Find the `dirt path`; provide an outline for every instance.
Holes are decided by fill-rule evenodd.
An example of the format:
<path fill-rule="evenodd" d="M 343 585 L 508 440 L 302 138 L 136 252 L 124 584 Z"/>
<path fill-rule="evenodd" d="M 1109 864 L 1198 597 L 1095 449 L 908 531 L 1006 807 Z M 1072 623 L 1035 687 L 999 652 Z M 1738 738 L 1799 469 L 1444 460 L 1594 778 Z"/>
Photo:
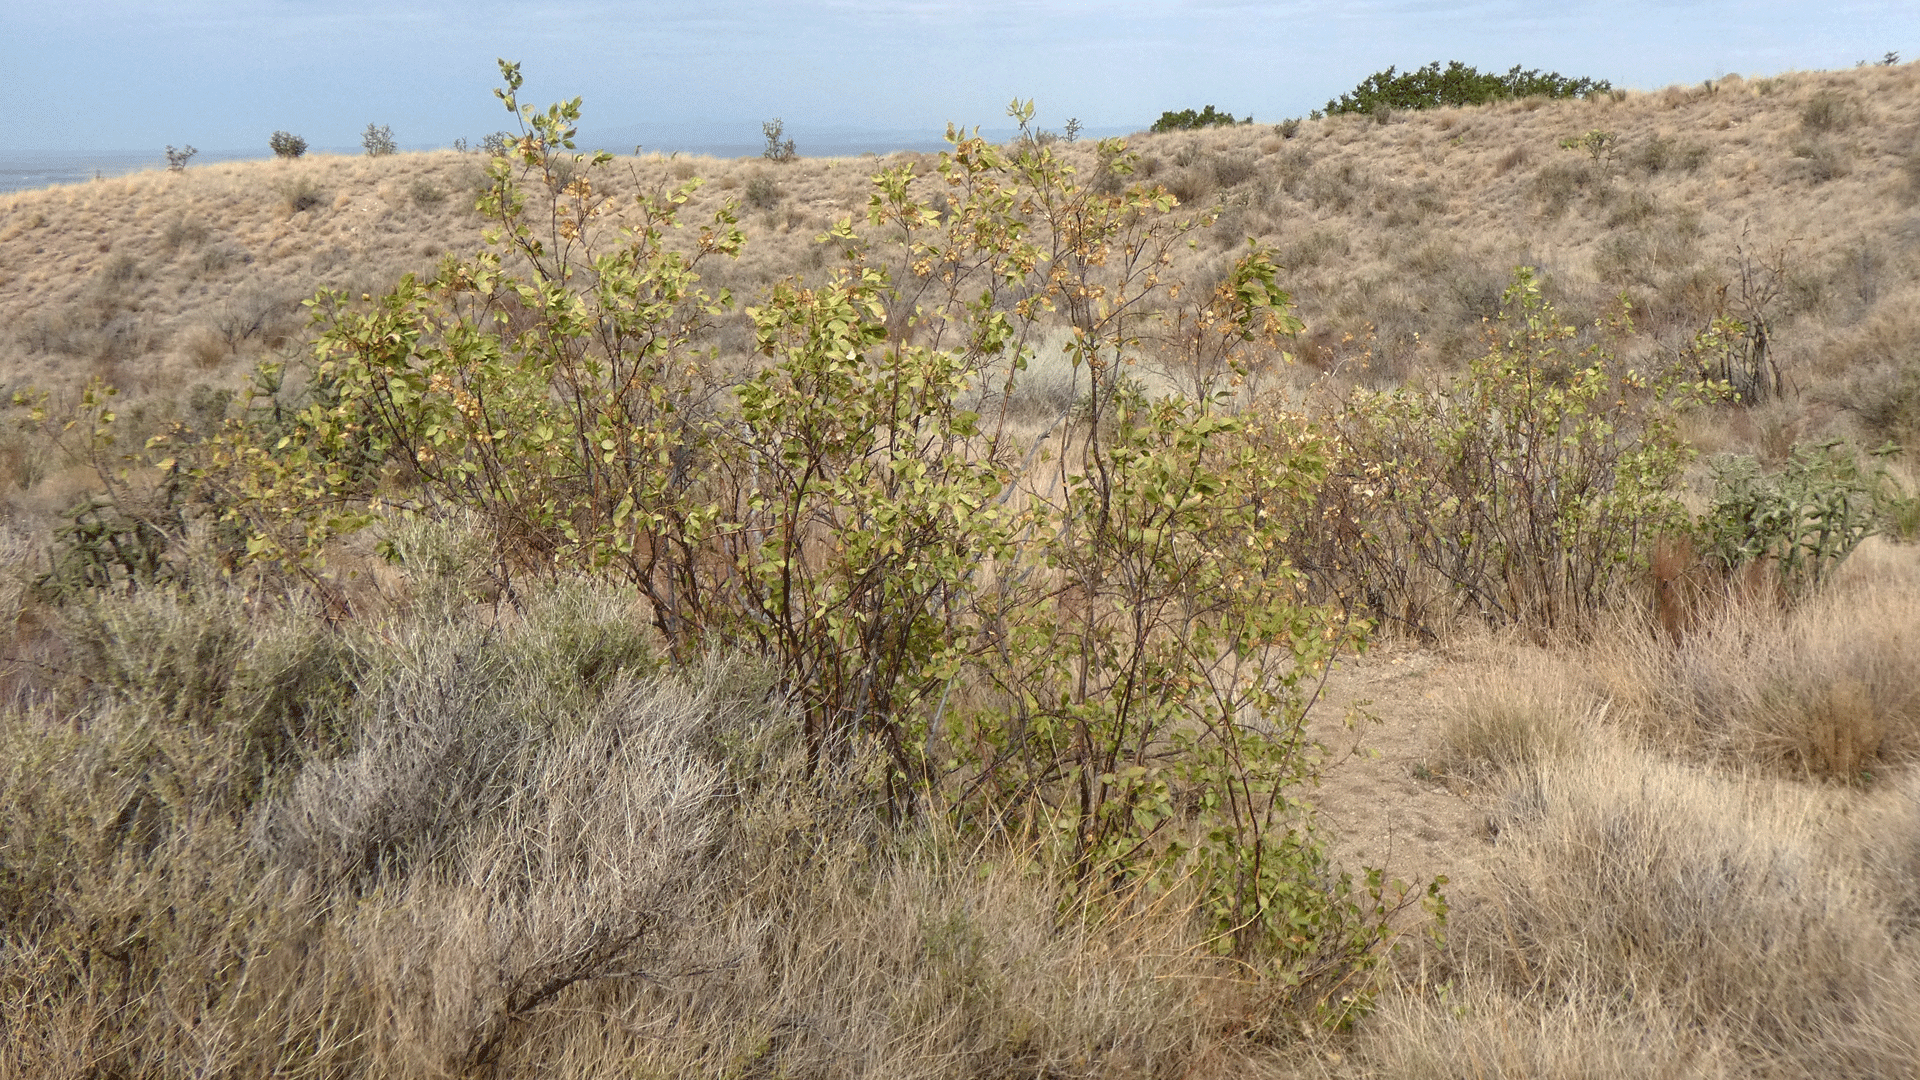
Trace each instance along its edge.
<path fill-rule="evenodd" d="M 1346 658 L 1328 678 L 1321 703 L 1315 709 L 1309 728 L 1333 755 L 1317 795 L 1323 825 L 1329 828 L 1335 860 L 1357 877 L 1363 865 L 1383 868 L 1389 881 L 1398 878 L 1417 888 L 1440 873 L 1459 883 L 1469 874 L 1487 847 L 1484 814 L 1475 808 L 1464 789 L 1427 770 L 1438 753 L 1442 711 L 1457 688 L 1483 665 L 1419 648 L 1384 644 L 1364 656 Z M 1355 704 L 1377 719 L 1348 731 L 1342 719 Z"/>

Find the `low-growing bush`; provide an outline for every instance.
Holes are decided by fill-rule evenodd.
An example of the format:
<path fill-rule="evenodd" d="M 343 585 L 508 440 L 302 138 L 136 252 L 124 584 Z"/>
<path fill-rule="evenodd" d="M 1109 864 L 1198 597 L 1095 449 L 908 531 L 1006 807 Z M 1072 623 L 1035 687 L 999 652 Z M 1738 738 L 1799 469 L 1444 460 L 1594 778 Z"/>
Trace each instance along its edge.
<path fill-rule="evenodd" d="M 1157 133 L 1181 130 L 1196 130 L 1219 126 L 1230 126 L 1252 122 L 1251 114 L 1243 120 L 1235 118 L 1231 113 L 1218 112 L 1210 103 L 1202 110 L 1189 109 L 1165 112 L 1150 126 L 1150 131 Z"/>
<path fill-rule="evenodd" d="M 423 177 L 415 180 L 409 187 L 409 196 L 414 204 L 423 207 L 434 207 L 445 201 L 448 194 L 427 178 Z"/>
<path fill-rule="evenodd" d="M 1823 90 L 1816 93 L 1800 110 L 1799 117 L 1802 130 L 1812 134 L 1821 134 L 1843 131 L 1852 126 L 1858 120 L 1859 110 L 1849 99 L 1835 92 Z"/>
<path fill-rule="evenodd" d="M 778 184 L 769 176 L 762 173 L 756 173 L 748 179 L 743 192 L 743 202 L 747 207 L 757 210 L 770 210 L 777 206 L 783 196 Z"/>
<path fill-rule="evenodd" d="M 1673 424 L 1672 414 L 1701 391 L 1678 378 L 1623 371 L 1599 344 L 1574 354 L 1563 345 L 1576 331 L 1561 321 L 1530 270 L 1522 267 L 1506 292 L 1489 350 L 1443 393 L 1409 389 L 1357 393 L 1328 418 L 1338 447 L 1315 523 L 1302 525 L 1300 561 L 1332 593 L 1352 598 L 1380 617 L 1417 628 L 1461 614 L 1540 630 L 1589 627 L 1618 589 L 1646 565 L 1655 538 L 1684 524 L 1685 514 L 1672 489 L 1690 455 Z"/>
<path fill-rule="evenodd" d="M 1630 163 L 1652 174 L 1677 168 L 1689 172 L 1697 171 L 1710 156 L 1710 150 L 1703 144 L 1695 142 L 1683 142 L 1673 137 L 1657 135 L 1641 144 L 1627 155 Z"/>
<path fill-rule="evenodd" d="M 154 1076 L 209 1068 L 231 1076 L 264 1076 L 323 1064 L 332 1075 L 470 1074 L 528 1053 L 520 1045 L 570 992 L 627 978 L 680 937 L 687 897 L 726 821 L 716 738 L 756 707 L 750 686 L 612 676 L 583 692 L 569 663 L 515 648 L 521 634 L 461 621 L 417 620 L 347 644 L 309 610 L 270 611 L 218 585 L 211 591 L 151 591 L 84 602 L 67 631 L 78 667 L 94 678 L 63 707 L 66 724 L 11 706 L 0 717 L 0 898 L 8 912 L 9 949 L 0 958 L 0 1005 L 11 1019 L 0 1039 L 0 1070 L 12 1073 L 85 1066 Z M 112 1015 L 88 1017 L 86 1001 L 113 994 Z"/>
<path fill-rule="evenodd" d="M 308 145 L 304 138 L 285 131 L 276 131 L 269 137 L 269 147 L 278 158 L 289 160 L 299 158 L 306 152 Z"/>
<path fill-rule="evenodd" d="M 282 206 L 288 214 L 302 213 L 319 207 L 326 201 L 327 195 L 315 178 L 304 175 L 295 175 L 274 184 L 273 189 L 280 197 Z"/>
<path fill-rule="evenodd" d="M 1795 143 L 1791 149 L 1792 156 L 1799 161 L 1801 173 L 1815 184 L 1826 182 L 1849 175 L 1850 167 L 1842 149 L 1825 139 L 1811 139 Z"/>
<path fill-rule="evenodd" d="M 1756 458 L 1739 454 L 1717 458 L 1708 463 L 1713 485 L 1712 501 L 1696 527 L 1703 555 L 1723 571 L 1734 572 L 1751 562 L 1764 561 L 1776 569 L 1785 587 L 1806 594 L 1828 581 L 1857 546 L 1882 525 L 1889 482 L 1884 469 L 1863 466 L 1854 452 L 1837 439 L 1820 443 L 1795 445 L 1781 471 L 1764 475 Z"/>
<path fill-rule="evenodd" d="M 1366 77 L 1354 90 L 1326 103 L 1326 115 L 1346 113 L 1372 114 L 1381 110 L 1412 110 L 1483 104 L 1493 100 L 1533 97 L 1560 98 L 1585 97 L 1610 90 L 1610 82 L 1585 78 L 1570 79 L 1553 72 L 1543 75 L 1537 70 L 1523 70 L 1517 65 L 1502 76 L 1483 72 L 1455 60 L 1443 69 L 1438 61 L 1402 75 L 1393 67 Z"/>
<path fill-rule="evenodd" d="M 1559 143 L 1561 148 L 1585 151 L 1595 164 L 1611 161 L 1619 140 L 1618 132 L 1599 129 L 1592 129 L 1580 136 L 1563 138 Z"/>
<path fill-rule="evenodd" d="M 1598 189 L 1596 171 L 1589 163 L 1563 162 L 1548 163 L 1540 168 L 1528 185 L 1531 194 L 1541 202 L 1543 211 L 1549 217 L 1557 216 L 1565 211 L 1577 196 Z"/>

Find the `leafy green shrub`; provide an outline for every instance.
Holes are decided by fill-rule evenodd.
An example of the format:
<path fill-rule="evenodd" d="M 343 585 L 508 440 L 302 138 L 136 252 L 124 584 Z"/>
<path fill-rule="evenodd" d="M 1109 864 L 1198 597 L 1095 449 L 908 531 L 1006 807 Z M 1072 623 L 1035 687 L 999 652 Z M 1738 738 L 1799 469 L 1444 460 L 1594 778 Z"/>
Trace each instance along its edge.
<path fill-rule="evenodd" d="M 1560 148 L 1582 150 L 1588 153 L 1595 164 L 1600 164 L 1603 160 L 1611 161 L 1619 139 L 1617 132 L 1598 129 L 1592 129 L 1580 136 L 1563 138 L 1559 143 Z"/>
<path fill-rule="evenodd" d="M 362 144 L 367 156 L 374 157 L 390 155 L 397 152 L 397 147 L 389 126 L 383 125 L 377 126 L 370 122 L 362 135 Z"/>
<path fill-rule="evenodd" d="M 1354 113 L 1371 114 L 1381 110 L 1411 110 L 1483 104 L 1495 100 L 1538 96 L 1550 98 L 1586 97 L 1612 89 L 1609 81 L 1586 78 L 1570 79 L 1556 73 L 1542 74 L 1536 70 L 1523 70 L 1517 65 L 1502 76 L 1483 72 L 1454 60 L 1443 70 L 1437 60 L 1413 72 L 1398 74 L 1393 66 L 1367 77 L 1353 90 L 1326 104 L 1326 114 Z"/>
<path fill-rule="evenodd" d="M 1324 468 L 1322 446 L 1244 423 L 1208 400 L 1145 400 L 1126 371 L 1173 286 L 1162 269 L 1203 220 L 1176 219 L 1168 193 L 1136 184 L 1088 183 L 1029 128 L 1032 104 L 1012 106 L 1022 136 L 1005 148 L 957 133 L 940 162 L 944 211 L 920 198 L 911 165 L 876 175 L 865 236 L 847 221 L 831 234 L 851 259 L 823 282 L 781 282 L 747 310 L 762 365 L 728 382 L 699 336 L 732 298 L 701 289 L 701 260 L 737 254 L 743 241 L 730 208 L 719 211 L 689 252 L 664 242 L 693 186 L 640 197 L 617 241 L 600 228 L 605 184 L 562 184 L 566 168 L 604 169 L 612 155 L 572 156 L 578 99 L 541 112 L 518 105 L 519 69 L 504 62 L 502 99 L 527 130 L 511 160 L 494 160 L 482 211 L 499 223 L 491 249 L 371 299 L 321 296 L 310 402 L 277 426 L 244 427 L 195 446 L 196 476 L 235 495 L 227 516 L 248 526 L 252 554 L 297 566 L 329 539 L 394 507 L 481 522 L 484 558 L 501 587 L 565 572 L 609 573 L 639 593 L 673 664 L 729 649 L 764 658 L 797 711 L 809 776 L 876 767 L 880 809 L 895 820 L 934 807 L 983 836 L 1028 835 L 1095 909 L 1137 893 L 1194 889 L 1217 945 L 1275 973 L 1289 1009 L 1341 1025 L 1366 1008 L 1394 909 L 1415 901 L 1371 873 L 1359 882 L 1333 873 L 1307 798 L 1318 757 L 1305 729 L 1314 677 L 1361 632 L 1337 610 L 1305 601 L 1281 541 Z M 1045 316 L 1066 324 L 1060 348 L 1089 389 L 1069 454 L 1038 465 L 1006 425 Z M 1201 330 L 1266 351 L 1297 326 L 1269 254 L 1253 249 L 1229 270 Z M 1122 141 L 1099 146 L 1102 171 L 1124 179 L 1134 165 Z M 973 411 L 974 386 L 996 386 L 997 414 Z"/>
<path fill-rule="evenodd" d="M 305 153 L 308 147 L 307 141 L 303 138 L 285 131 L 274 131 L 270 137 L 268 145 L 277 157 L 288 160 L 299 158 Z"/>
<path fill-rule="evenodd" d="M 1151 126 L 1150 131 L 1157 133 L 1181 130 L 1195 130 L 1218 126 L 1229 126 L 1252 122 L 1251 114 L 1243 120 L 1235 118 L 1232 114 L 1217 112 L 1214 106 L 1210 104 L 1200 111 L 1190 109 L 1164 112 Z"/>
<path fill-rule="evenodd" d="M 1331 420 L 1338 448 L 1316 522 L 1302 525 L 1300 560 L 1336 595 L 1352 597 L 1383 616 L 1419 626 L 1454 611 L 1535 629 L 1588 627 L 1617 587 L 1644 566 L 1655 537 L 1686 522 L 1673 487 L 1689 457 L 1670 413 L 1703 391 L 1676 378 L 1621 370 L 1599 344 L 1572 354 L 1561 344 L 1575 335 L 1544 298 L 1530 268 L 1520 268 L 1505 296 L 1491 348 L 1442 394 L 1420 391 L 1358 392 Z"/>
<path fill-rule="evenodd" d="M 167 162 L 168 172 L 182 172 L 191 158 L 196 155 L 197 151 L 191 144 L 177 150 L 169 144 L 164 151 Z"/>

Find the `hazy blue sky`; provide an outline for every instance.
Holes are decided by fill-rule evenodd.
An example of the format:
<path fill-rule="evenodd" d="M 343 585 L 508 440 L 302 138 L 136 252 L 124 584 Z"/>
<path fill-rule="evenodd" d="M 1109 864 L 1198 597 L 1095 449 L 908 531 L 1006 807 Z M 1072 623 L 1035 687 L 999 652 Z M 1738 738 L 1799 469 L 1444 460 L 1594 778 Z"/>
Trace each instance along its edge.
<path fill-rule="evenodd" d="M 1077 116 L 1090 131 L 1143 129 L 1164 109 L 1210 105 L 1265 121 L 1306 113 L 1377 69 L 1454 59 L 1501 71 L 1516 63 L 1643 89 L 1719 76 L 1847 66 L 1892 51 L 1920 57 L 1920 3 L 1877 0 L 1624 0 L 1273 2 L 1254 0 L 979 0 L 801 0 L 792 3 L 592 0 L 0 0 L 0 156 L 45 152 L 151 151 L 188 143 L 210 152 L 261 152 L 275 128 L 302 134 L 315 148 L 354 148 L 366 123 L 388 124 L 403 148 L 441 146 L 509 125 L 491 94 L 499 55 L 523 62 L 529 102 L 584 96 L 587 140 L 616 150 L 759 142 L 759 121 L 780 115 L 804 154 L 844 133 L 871 132 L 936 139 L 948 120 L 1004 128 L 1003 107 L 1015 95 L 1038 98 L 1042 127 Z"/>

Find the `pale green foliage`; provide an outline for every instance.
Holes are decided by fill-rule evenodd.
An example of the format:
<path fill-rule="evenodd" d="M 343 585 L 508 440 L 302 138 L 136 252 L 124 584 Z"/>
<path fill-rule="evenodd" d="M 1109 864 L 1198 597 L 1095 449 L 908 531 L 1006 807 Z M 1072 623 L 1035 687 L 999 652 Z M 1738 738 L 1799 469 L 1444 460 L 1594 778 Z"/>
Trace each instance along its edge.
<path fill-rule="evenodd" d="M 1772 476 L 1763 474 L 1756 459 L 1739 454 L 1710 461 L 1715 490 L 1712 503 L 1696 527 L 1707 556 L 1721 569 L 1734 570 L 1761 558 L 1775 562 L 1784 583 L 1803 592 L 1824 583 L 1862 540 L 1880 528 L 1884 513 L 1898 506 L 1884 468 L 1868 469 L 1838 439 L 1795 446 L 1783 468 Z"/>
<path fill-rule="evenodd" d="M 698 346 L 705 323 L 732 303 L 700 287 L 699 263 L 744 243 L 729 207 L 680 248 L 665 242 L 692 187 L 639 196 L 618 239 L 607 236 L 602 155 L 571 155 L 578 99 L 540 112 L 518 105 L 519 71 L 504 63 L 502 99 L 523 127 L 510 158 L 493 159 L 480 210 L 498 223 L 488 250 L 370 300 L 323 295 L 307 405 L 275 424 L 250 419 L 195 447 L 193 475 L 224 492 L 226 518 L 249 528 L 251 554 L 302 566 L 336 534 L 397 511 L 481 522 L 493 578 L 509 597 L 528 575 L 608 571 L 636 587 L 677 663 L 729 648 L 765 657 L 800 714 L 809 770 L 841 773 L 878 751 L 890 817 L 942 806 L 976 829 L 1035 830 L 1092 901 L 1116 883 L 1197 891 L 1219 947 L 1275 965 L 1298 1006 L 1340 1025 L 1366 1007 L 1391 908 L 1412 902 L 1373 876 L 1360 889 L 1330 871 L 1306 796 L 1319 762 L 1305 729 L 1311 681 L 1360 634 L 1339 612 L 1310 604 L 1284 555 L 1287 531 L 1325 466 L 1318 441 L 1226 414 L 1231 394 L 1146 401 L 1123 374 L 1150 327 L 1172 317 L 1204 396 L 1220 378 L 1243 382 L 1299 325 L 1268 253 L 1251 249 L 1204 300 L 1176 310 L 1170 253 L 1205 219 L 1177 219 L 1166 191 L 1125 182 L 1134 160 L 1117 139 L 1100 145 L 1104 177 L 1083 185 L 1046 140 L 1023 137 L 1005 149 L 957 131 L 931 179 L 903 166 L 877 175 L 864 229 L 844 220 L 827 237 L 848 259 L 821 282 L 782 281 L 748 310 L 765 364 L 751 374 L 729 374 Z M 1060 453 L 1048 461 L 1007 422 L 1035 341 L 1065 322 L 1064 352 L 1088 389 Z M 1025 136 L 1033 106 L 1014 103 Z M 945 187 L 941 211 L 924 188 Z"/>
<path fill-rule="evenodd" d="M 1542 628 L 1586 626 L 1624 579 L 1643 567 L 1654 539 L 1685 524 L 1683 509 L 1671 491 L 1691 454 L 1672 426 L 1672 411 L 1711 388 L 1629 370 L 1623 371 L 1599 345 L 1571 354 L 1563 344 L 1575 335 L 1544 298 L 1530 269 L 1521 268 L 1507 291 L 1492 348 L 1443 394 L 1404 389 L 1383 393 L 1358 392 L 1335 420 L 1342 446 L 1322 512 L 1329 536 L 1310 558 L 1337 590 L 1363 598 L 1374 609 L 1424 624 L 1445 601 L 1496 622 Z"/>
<path fill-rule="evenodd" d="M 1599 129 L 1592 129 L 1577 137 L 1568 137 L 1561 140 L 1559 144 L 1563 149 L 1575 149 L 1587 152 L 1596 165 L 1604 159 L 1610 161 L 1618 145 L 1619 137 L 1616 132 Z"/>
<path fill-rule="evenodd" d="M 1301 1000 L 1321 1005 L 1336 1025 L 1364 1005 L 1365 993 L 1337 1000 L 1317 995 L 1316 976 L 1346 977 L 1368 962 L 1389 902 L 1380 879 L 1369 878 L 1364 904 L 1355 905 L 1347 878 L 1332 879 L 1305 796 L 1320 761 L 1306 730 L 1307 690 L 1337 650 L 1355 644 L 1359 628 L 1343 625 L 1336 613 L 1304 603 L 1302 583 L 1286 557 L 1287 522 L 1266 509 L 1299 500 L 1325 469 L 1322 447 L 1178 400 L 1149 402 L 1122 391 L 1112 403 L 1114 429 L 1099 468 L 1066 476 L 1064 501 L 1040 512 L 1053 539 L 1034 551 L 1059 584 L 1008 607 L 992 674 L 1011 706 L 966 718 L 967 743 L 984 748 L 979 766 L 993 803 L 1034 822 L 1090 874 L 1140 878 L 1161 890 L 1190 875 L 1200 883 L 1218 948 L 1279 957 L 1304 985 Z"/>
<path fill-rule="evenodd" d="M 1770 353 L 1770 327 L 1762 314 L 1743 321 L 1729 314 L 1720 314 L 1690 343 L 1690 352 L 1708 378 L 1726 383 L 1731 393 L 1744 402 L 1755 404 L 1783 395 L 1785 383 L 1777 362 Z"/>

